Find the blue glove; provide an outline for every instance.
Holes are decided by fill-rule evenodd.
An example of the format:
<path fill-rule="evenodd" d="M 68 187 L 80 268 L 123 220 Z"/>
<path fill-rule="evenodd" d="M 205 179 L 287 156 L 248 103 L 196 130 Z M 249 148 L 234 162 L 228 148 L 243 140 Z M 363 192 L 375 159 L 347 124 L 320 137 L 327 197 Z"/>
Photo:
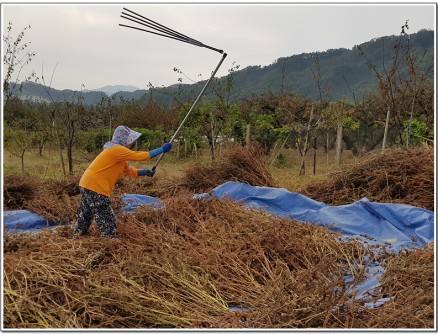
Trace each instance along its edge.
<path fill-rule="evenodd" d="M 138 175 L 140 176 L 144 176 L 153 177 L 155 173 L 155 170 L 151 170 L 151 169 L 146 168 L 144 169 L 138 170 Z"/>
<path fill-rule="evenodd" d="M 162 146 L 163 152 L 164 153 L 165 153 L 171 150 L 172 146 L 172 144 L 170 143 L 166 143 Z"/>

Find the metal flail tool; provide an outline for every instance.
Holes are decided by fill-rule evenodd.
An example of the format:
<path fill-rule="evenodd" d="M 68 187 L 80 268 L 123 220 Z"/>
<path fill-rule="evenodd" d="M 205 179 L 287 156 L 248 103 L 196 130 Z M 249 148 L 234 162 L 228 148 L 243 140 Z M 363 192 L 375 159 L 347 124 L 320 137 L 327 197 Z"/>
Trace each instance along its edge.
<path fill-rule="evenodd" d="M 207 48 L 220 53 L 222 57 L 209 79 L 204 86 L 188 112 L 169 142 L 172 143 L 182 128 L 194 108 L 197 104 L 220 67 L 227 55 L 224 51 L 204 44 L 201 42 L 160 24 L 130 10 L 123 8 L 125 12 L 122 11 L 121 17 L 135 23 L 153 30 L 122 24 L 118 24 L 121 26 L 157 35 L 173 39 L 201 47 Z M 151 170 L 155 171 L 164 154 L 161 154 Z"/>

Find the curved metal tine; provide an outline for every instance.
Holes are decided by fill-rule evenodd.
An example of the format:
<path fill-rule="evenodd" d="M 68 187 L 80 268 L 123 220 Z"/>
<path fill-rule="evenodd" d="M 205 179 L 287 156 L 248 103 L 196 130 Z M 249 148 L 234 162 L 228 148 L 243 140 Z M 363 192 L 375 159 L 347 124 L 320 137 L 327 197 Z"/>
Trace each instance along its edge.
<path fill-rule="evenodd" d="M 193 42 L 202 44 L 202 43 L 192 38 L 178 32 L 172 29 L 158 23 L 139 14 L 135 12 L 124 7 L 123 9 L 137 16 L 142 18 L 144 20 L 151 22 L 155 25 L 160 27 L 166 30 L 167 31 L 171 32 L 171 34 L 175 34 L 187 39 Z"/>
<path fill-rule="evenodd" d="M 144 29 L 123 24 L 119 24 L 119 26 L 121 26 L 150 33 L 161 36 L 173 39 L 180 41 L 197 46 L 202 47 L 204 47 L 220 53 L 222 54 L 223 52 L 223 50 L 212 47 L 204 44 L 200 42 L 195 43 L 191 41 L 185 40 L 187 39 L 182 39 L 167 35 Z"/>
<path fill-rule="evenodd" d="M 142 22 L 140 22 L 135 19 L 123 16 L 122 14 L 121 17 L 144 26 L 154 29 L 158 31 L 162 31 L 164 34 L 157 33 L 149 30 L 141 29 L 137 29 L 143 31 L 153 33 L 162 36 L 171 38 L 185 42 L 200 46 L 202 46 L 202 43 L 197 41 L 198 42 L 193 42 L 184 38 L 178 37 L 180 36 L 170 35 L 164 31 L 156 29 L 154 27 Z M 128 27 L 135 28 L 135 27 L 124 25 L 120 24 L 120 25 Z"/>
<path fill-rule="evenodd" d="M 207 48 L 223 54 L 223 50 L 222 50 L 206 45 L 199 41 L 182 34 L 172 29 L 166 27 L 158 23 L 132 11 L 126 8 L 123 8 L 126 10 L 144 19 L 141 19 L 133 16 L 127 13 L 122 12 L 121 17 L 141 25 L 163 32 L 162 34 L 148 30 L 122 24 L 118 24 L 121 26 L 127 27 L 138 30 L 177 40 L 184 42 L 201 47 Z M 122 15 L 127 15 L 131 17 L 129 17 Z M 153 23 L 146 22 L 148 21 Z"/>
<path fill-rule="evenodd" d="M 161 34 L 157 32 L 144 29 L 138 27 L 128 26 L 129 25 L 119 23 L 119 26 L 129 28 L 146 32 L 156 35 L 165 37 L 177 40 L 178 41 L 183 42 L 197 46 L 208 48 L 222 53 L 221 51 L 203 44 L 194 43 L 187 41 L 184 39 L 177 38 L 172 36 Z"/>
<path fill-rule="evenodd" d="M 208 47 L 208 48 L 216 50 L 216 49 L 209 47 L 203 44 L 193 43 L 184 39 L 182 39 L 167 35 L 144 29 L 138 27 L 128 26 L 130 25 L 119 24 L 119 26 L 121 26 L 138 30 L 150 33 L 161 36 L 173 39 L 184 42 L 190 44 L 202 47 Z"/>
<path fill-rule="evenodd" d="M 136 23 L 138 23 L 157 30 L 156 26 L 163 27 L 159 30 L 168 34 L 172 34 L 174 37 L 164 35 L 155 33 L 147 30 L 130 27 L 132 28 L 144 31 L 171 38 L 185 42 L 202 47 L 210 49 L 223 54 L 223 50 L 222 50 L 206 45 L 199 41 L 189 37 L 174 30 L 164 26 L 152 20 L 145 17 L 126 8 L 123 8 L 126 10 L 144 19 L 153 23 L 153 25 L 149 25 L 152 23 L 144 23 L 133 20 L 126 17 L 122 17 L 130 20 Z M 127 13 L 121 13 L 134 17 Z M 140 20 L 144 22 L 143 20 L 136 18 L 134 19 Z M 130 26 L 125 26 L 128 27 Z"/>
<path fill-rule="evenodd" d="M 148 27 L 161 32 L 175 37 L 181 39 L 187 39 L 184 35 L 178 34 L 171 31 L 155 25 L 144 20 L 133 16 L 128 13 L 125 13 L 123 11 L 121 17 L 134 22 Z M 123 16 L 126 15 L 128 16 Z"/>

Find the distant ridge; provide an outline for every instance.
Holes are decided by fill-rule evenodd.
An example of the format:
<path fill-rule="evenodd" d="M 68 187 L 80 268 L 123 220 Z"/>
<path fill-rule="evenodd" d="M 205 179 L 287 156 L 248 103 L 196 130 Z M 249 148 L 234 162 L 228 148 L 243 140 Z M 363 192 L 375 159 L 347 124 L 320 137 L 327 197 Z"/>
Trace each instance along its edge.
<path fill-rule="evenodd" d="M 84 90 L 84 92 L 88 92 L 92 91 L 97 92 L 103 92 L 107 94 L 107 95 L 111 95 L 120 92 L 134 92 L 140 89 L 136 87 L 131 85 L 108 85 L 101 88 L 88 90 Z"/>

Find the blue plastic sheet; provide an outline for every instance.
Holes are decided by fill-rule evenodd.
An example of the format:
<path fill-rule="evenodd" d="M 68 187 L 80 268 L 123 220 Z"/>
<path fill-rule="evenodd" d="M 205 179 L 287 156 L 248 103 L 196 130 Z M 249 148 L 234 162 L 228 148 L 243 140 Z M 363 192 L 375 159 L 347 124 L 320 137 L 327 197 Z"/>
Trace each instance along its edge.
<path fill-rule="evenodd" d="M 125 205 L 123 209 L 126 212 L 130 212 L 134 211 L 141 205 L 152 205 L 157 204 L 160 202 L 157 198 L 145 195 L 135 194 L 128 194 L 124 196 L 123 195 L 122 202 Z"/>
<path fill-rule="evenodd" d="M 244 183 L 231 181 L 218 186 L 208 194 L 196 194 L 195 197 L 200 198 L 208 196 L 214 196 L 218 198 L 225 196 L 229 199 L 243 203 L 247 207 L 268 211 L 281 217 L 293 219 L 302 222 L 309 222 L 328 227 L 334 231 L 347 236 L 361 237 L 372 245 L 385 245 L 388 251 L 398 252 L 409 247 L 421 247 L 434 240 L 434 212 L 422 208 L 401 204 L 371 202 L 365 198 L 351 204 L 336 206 L 330 206 L 324 203 L 313 200 L 303 195 L 280 188 L 252 186 Z M 140 205 L 152 205 L 156 207 L 159 202 L 156 198 L 144 195 L 135 195 L 131 194 L 123 197 L 122 201 L 127 205 L 123 209 L 128 213 L 134 210 Z"/>
<path fill-rule="evenodd" d="M 34 232 L 40 229 L 50 227 L 56 225 L 49 221 L 45 218 L 37 214 L 27 210 L 14 210 L 12 211 L 4 211 L 3 216 L 4 230 L 11 232 Z"/>
<path fill-rule="evenodd" d="M 403 249 L 423 247 L 434 240 L 434 212 L 421 208 L 402 204 L 380 203 L 371 202 L 364 198 L 352 204 L 336 206 L 329 206 L 324 203 L 313 200 L 303 195 L 280 188 L 259 187 L 237 182 L 228 182 L 216 187 L 210 194 L 219 198 L 225 196 L 232 200 L 241 202 L 248 207 L 259 209 L 274 213 L 280 217 L 291 218 L 301 222 L 313 223 L 329 227 L 333 231 L 340 232 L 345 239 L 353 238 L 371 246 L 384 246 L 386 251 L 397 253 Z M 356 299 L 361 299 L 373 294 L 379 287 L 379 281 L 384 272 L 384 268 L 377 262 L 369 261 L 365 279 L 356 287 L 357 291 Z M 381 306 L 391 298 L 383 298 L 373 302 L 368 302 L 365 306 L 371 308 Z M 346 276 L 344 281 L 348 282 L 352 277 Z M 202 194 L 198 197 L 207 196 L 207 194 Z"/>
<path fill-rule="evenodd" d="M 303 195 L 281 188 L 259 187 L 237 182 L 227 182 L 212 190 L 211 195 L 219 198 L 225 196 L 235 201 L 241 202 L 246 206 L 271 212 L 281 217 L 290 218 L 302 222 L 309 222 L 329 227 L 334 231 L 339 232 L 347 236 L 363 236 L 371 244 L 385 245 L 389 251 L 398 252 L 403 249 L 411 247 L 421 247 L 434 240 L 434 212 L 422 208 L 401 204 L 371 202 L 364 198 L 349 205 L 331 206 L 311 199 Z"/>

